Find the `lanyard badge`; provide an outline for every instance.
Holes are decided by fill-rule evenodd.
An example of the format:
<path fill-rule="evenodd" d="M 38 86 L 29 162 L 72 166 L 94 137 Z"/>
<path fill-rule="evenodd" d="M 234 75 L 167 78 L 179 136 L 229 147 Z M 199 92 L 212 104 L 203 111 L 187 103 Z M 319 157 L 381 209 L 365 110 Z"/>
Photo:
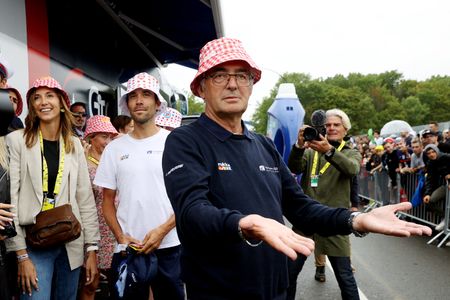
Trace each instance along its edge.
<path fill-rule="evenodd" d="M 53 198 L 48 198 L 46 194 L 44 194 L 43 204 L 42 209 L 42 211 L 46 211 L 54 208 L 55 206 L 55 199 Z"/>
<path fill-rule="evenodd" d="M 318 169 L 319 159 L 318 153 L 319 152 L 315 151 L 314 155 L 310 181 L 310 186 L 315 188 L 318 187 L 319 177 L 320 175 L 324 174 L 330 165 L 329 161 L 325 164 L 319 172 L 319 174 L 316 174 L 316 170 Z M 345 144 L 345 141 L 342 141 L 340 145 L 336 150 L 337 152 L 341 151 Z"/>
<path fill-rule="evenodd" d="M 43 201 L 42 211 L 45 211 L 54 208 L 56 204 L 55 198 L 49 198 L 47 197 L 48 193 L 48 166 L 44 154 L 43 139 L 41 131 L 39 131 L 39 137 L 42 159 L 42 180 L 43 192 L 44 196 Z M 60 193 L 63 172 L 65 159 L 65 153 L 64 142 L 62 142 L 60 149 L 60 160 L 58 168 L 58 171 L 56 179 L 53 193 L 54 197 Z"/>

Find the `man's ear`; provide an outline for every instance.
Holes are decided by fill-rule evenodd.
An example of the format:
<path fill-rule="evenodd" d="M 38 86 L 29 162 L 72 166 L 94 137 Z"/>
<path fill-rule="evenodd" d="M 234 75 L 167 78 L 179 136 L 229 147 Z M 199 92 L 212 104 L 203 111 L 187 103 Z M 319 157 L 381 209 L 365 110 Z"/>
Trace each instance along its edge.
<path fill-rule="evenodd" d="M 197 88 L 197 94 L 198 92 L 200 99 L 201 97 L 204 101 L 205 99 L 204 83 L 205 84 L 204 82 L 200 82 L 200 83 Z"/>
<path fill-rule="evenodd" d="M 0 83 L 0 87 L 6 87 L 7 79 L 5 78 L 1 78 Z"/>

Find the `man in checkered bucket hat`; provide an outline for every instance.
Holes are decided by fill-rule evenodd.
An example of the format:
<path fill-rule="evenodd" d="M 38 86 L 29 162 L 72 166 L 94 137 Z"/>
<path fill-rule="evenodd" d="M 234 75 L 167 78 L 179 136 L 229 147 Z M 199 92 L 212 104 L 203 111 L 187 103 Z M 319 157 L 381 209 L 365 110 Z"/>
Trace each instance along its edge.
<path fill-rule="evenodd" d="M 155 125 L 155 119 L 157 115 L 166 111 L 166 102 L 159 93 L 159 83 L 154 77 L 146 73 L 141 73 L 128 80 L 127 87 L 127 94 L 120 99 L 120 105 L 124 114 L 129 114 L 134 122 L 134 130 L 110 142 L 103 152 L 94 182 L 98 186 L 103 187 L 103 211 L 105 219 L 114 234 L 118 244 L 112 259 L 111 269 L 113 283 L 117 283 L 116 288 L 113 292 L 113 297 L 118 298 L 122 295 L 133 295 L 125 299 L 149 299 L 149 284 L 155 300 L 164 299 L 184 300 L 184 288 L 180 276 L 180 268 L 179 259 L 181 251 L 180 244 L 175 227 L 175 221 L 174 212 L 165 190 L 162 168 L 162 157 L 166 139 L 170 132 Z M 128 255 L 156 256 L 158 270 L 155 277 L 132 285 L 123 285 L 123 273 L 119 272 Z M 118 205 L 116 210 L 115 203 L 116 194 L 118 197 Z M 153 261 L 150 259 L 142 259 L 142 261 Z"/>
<path fill-rule="evenodd" d="M 130 96 L 133 96 L 140 91 L 144 91 L 152 93 L 157 105 L 157 113 L 163 113 L 167 107 L 167 103 L 165 99 L 161 96 L 160 91 L 160 85 L 158 80 L 150 74 L 144 72 L 136 75 L 127 81 L 127 90 L 125 94 L 121 98 L 119 101 L 119 106 L 122 112 L 122 114 L 130 116 L 130 111 L 128 107 L 128 100 Z"/>
<path fill-rule="evenodd" d="M 307 197 L 298 185 L 270 140 L 263 136 L 249 131 L 242 120 L 253 86 L 261 78 L 261 72 L 238 40 L 230 38 L 220 38 L 207 43 L 200 51 L 200 59 L 198 71 L 191 85 L 192 92 L 205 100 L 205 111 L 196 122 L 174 129 L 167 139 L 163 159 L 163 169 L 167 192 L 175 211 L 178 234 L 183 243 L 182 268 L 188 299 L 285 299 L 288 283 L 287 258 L 296 259 L 297 254 L 310 255 L 314 249 L 314 243 L 311 239 L 300 236 L 284 225 L 283 215 L 298 228 L 307 234 L 318 233 L 326 236 L 340 234 L 375 232 L 400 236 L 431 234 L 430 228 L 400 221 L 394 216 L 396 211 L 410 209 L 410 204 L 404 203 L 377 209 L 369 213 L 356 215 L 343 208 L 329 208 Z"/>

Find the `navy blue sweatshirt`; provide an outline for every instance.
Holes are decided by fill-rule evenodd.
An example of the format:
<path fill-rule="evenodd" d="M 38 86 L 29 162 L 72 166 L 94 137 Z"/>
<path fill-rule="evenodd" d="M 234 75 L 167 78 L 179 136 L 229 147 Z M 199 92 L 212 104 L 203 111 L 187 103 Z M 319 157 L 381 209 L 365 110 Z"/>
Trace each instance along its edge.
<path fill-rule="evenodd" d="M 283 214 L 297 228 L 306 233 L 318 233 L 325 236 L 337 234 L 350 234 L 347 222 L 351 213 L 346 209 L 333 209 L 322 205 L 306 196 L 296 182 L 271 142 L 265 137 L 248 131 L 244 126 L 244 135 L 234 135 L 209 119 L 206 115 L 202 115 L 197 122 L 176 129 L 168 136 L 163 157 L 163 169 L 167 193 L 175 211 L 177 231 L 182 244 L 182 255 L 181 259 L 182 277 L 186 283 L 189 299 L 276 299 L 284 293 L 288 285 L 287 270 L 287 257 L 264 243 L 257 247 L 250 247 L 238 237 L 238 223 L 241 218 L 250 214 L 257 214 L 283 223 Z"/>

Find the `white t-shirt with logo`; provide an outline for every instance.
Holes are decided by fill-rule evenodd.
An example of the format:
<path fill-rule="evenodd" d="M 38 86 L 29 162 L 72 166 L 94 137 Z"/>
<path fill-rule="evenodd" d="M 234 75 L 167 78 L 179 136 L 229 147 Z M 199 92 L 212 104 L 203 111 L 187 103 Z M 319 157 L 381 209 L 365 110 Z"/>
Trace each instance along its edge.
<path fill-rule="evenodd" d="M 164 183 L 162 165 L 162 157 L 166 138 L 170 132 L 161 128 L 156 135 L 143 139 L 134 139 L 128 134 L 113 141 L 104 149 L 93 183 L 99 186 L 117 191 L 118 197 L 117 218 L 123 233 L 142 241 L 148 232 L 166 222 L 174 212 L 167 195 Z M 180 244 L 175 227 L 164 237 L 159 249 L 176 246 Z"/>

